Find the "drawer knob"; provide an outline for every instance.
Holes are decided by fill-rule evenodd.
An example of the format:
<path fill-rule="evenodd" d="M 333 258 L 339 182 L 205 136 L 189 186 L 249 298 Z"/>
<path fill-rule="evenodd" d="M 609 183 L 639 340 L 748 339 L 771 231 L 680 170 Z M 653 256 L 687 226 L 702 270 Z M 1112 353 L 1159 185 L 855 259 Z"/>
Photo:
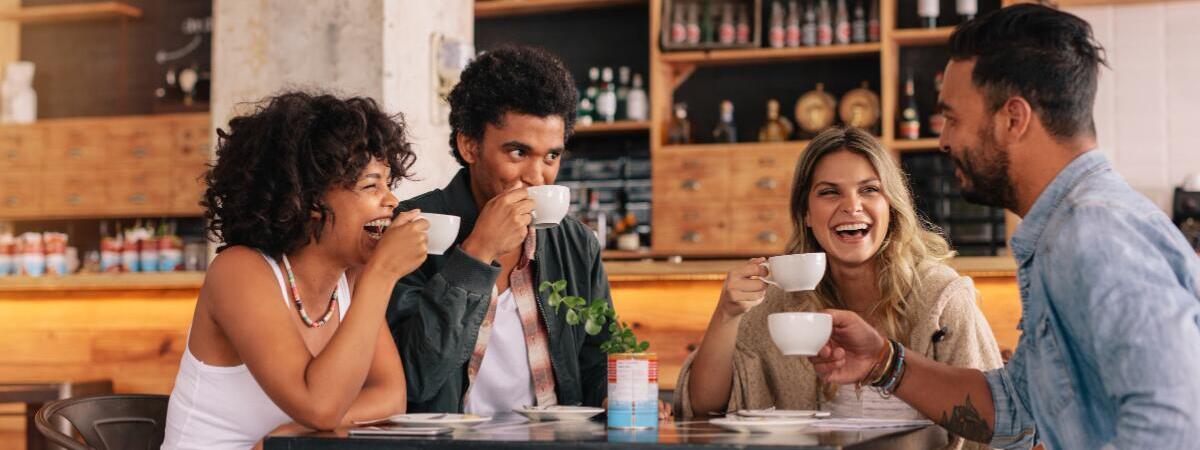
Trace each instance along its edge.
<path fill-rule="evenodd" d="M 760 220 L 765 221 L 769 221 L 775 219 L 776 215 L 775 211 L 760 211 L 757 216 Z"/>
<path fill-rule="evenodd" d="M 141 193 L 137 193 L 129 196 L 129 202 L 136 204 L 144 204 L 147 200 L 147 196 Z"/>
<path fill-rule="evenodd" d="M 701 165 L 699 161 L 692 159 L 687 159 L 682 162 L 682 168 L 686 170 L 692 170 L 700 168 Z"/>
<path fill-rule="evenodd" d="M 779 236 L 775 232 L 769 231 L 760 232 L 757 236 L 757 238 L 760 242 L 769 244 L 777 242 L 779 240 Z"/>
<path fill-rule="evenodd" d="M 77 148 L 72 148 L 68 150 L 68 157 L 73 158 L 78 158 L 83 156 L 83 149 L 79 148 L 75 147 Z"/>
<path fill-rule="evenodd" d="M 697 243 L 701 241 L 702 236 L 699 232 L 689 231 L 684 234 L 682 238 L 683 241 L 689 243 Z"/>
<path fill-rule="evenodd" d="M 775 190 L 778 186 L 778 183 L 776 179 L 769 177 L 763 177 L 757 181 L 756 185 L 759 189 L 771 191 Z"/>
<path fill-rule="evenodd" d="M 681 185 L 684 190 L 690 191 L 694 192 L 700 190 L 701 184 L 699 180 L 691 179 L 683 181 Z"/>
<path fill-rule="evenodd" d="M 67 202 L 69 205 L 76 206 L 82 203 L 82 199 L 79 195 L 75 194 L 70 194 L 67 199 Z"/>
<path fill-rule="evenodd" d="M 759 165 L 763 167 L 772 167 L 776 165 L 776 159 L 773 157 L 761 157 L 758 161 Z"/>
<path fill-rule="evenodd" d="M 143 147 L 137 147 L 132 150 L 132 155 L 136 158 L 145 158 L 150 154 L 149 150 Z"/>
<path fill-rule="evenodd" d="M 698 212 L 694 211 L 688 211 L 684 213 L 683 217 L 685 221 L 694 221 L 699 219 L 700 218 L 700 214 Z"/>
<path fill-rule="evenodd" d="M 19 201 L 18 197 L 14 196 L 10 196 L 6 197 L 5 202 L 6 206 L 13 207 L 18 206 L 16 205 L 20 202 Z"/>
<path fill-rule="evenodd" d="M 19 156 L 19 152 L 15 149 L 9 149 L 6 153 L 7 159 L 12 160 L 16 160 Z"/>

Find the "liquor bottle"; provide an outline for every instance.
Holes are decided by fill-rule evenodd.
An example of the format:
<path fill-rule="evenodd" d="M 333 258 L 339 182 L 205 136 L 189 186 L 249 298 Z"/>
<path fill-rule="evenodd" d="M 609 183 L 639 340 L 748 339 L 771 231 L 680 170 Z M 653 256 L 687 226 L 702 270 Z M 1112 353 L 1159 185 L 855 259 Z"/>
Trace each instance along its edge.
<path fill-rule="evenodd" d="M 899 126 L 899 137 L 903 139 L 909 139 L 911 140 L 920 138 L 920 121 L 918 107 L 915 95 L 914 81 L 910 73 L 905 83 L 905 93 Z"/>
<path fill-rule="evenodd" d="M 674 107 L 674 116 L 669 126 L 668 141 L 672 144 L 687 144 L 691 143 L 691 126 L 690 122 L 687 118 L 687 105 L 684 103 L 676 103 Z"/>
<path fill-rule="evenodd" d="M 764 124 L 759 133 L 759 141 L 764 142 L 774 142 L 785 141 L 789 139 L 793 130 L 793 126 L 787 118 L 780 115 L 779 110 L 780 106 L 778 101 L 774 99 L 770 99 L 767 104 L 767 120 Z"/>
<path fill-rule="evenodd" d="M 940 136 L 943 130 L 945 123 L 945 118 L 940 108 L 935 106 L 934 113 L 929 116 L 929 133 L 935 136 Z M 934 87 L 939 96 L 942 88 L 943 76 L 943 72 L 937 72 L 934 79 Z"/>
<path fill-rule="evenodd" d="M 592 100 L 585 95 L 581 95 L 580 98 L 577 113 L 576 125 L 580 125 L 584 126 L 591 125 L 594 121 L 596 112 Z"/>
<path fill-rule="evenodd" d="M 613 70 L 609 67 L 604 67 L 602 71 L 600 91 L 596 100 L 596 105 L 597 119 L 609 123 L 615 121 L 617 102 L 615 88 L 613 81 Z"/>
<path fill-rule="evenodd" d="M 842 45 L 850 43 L 851 33 L 851 29 L 849 20 L 849 16 L 845 0 L 837 0 L 837 4 L 835 26 L 835 43 Z"/>
<path fill-rule="evenodd" d="M 798 47 L 801 42 L 801 24 L 799 8 L 796 0 L 791 0 L 788 4 L 788 9 L 786 21 L 785 38 L 786 47 Z"/>
<path fill-rule="evenodd" d="M 701 7 L 703 10 L 700 26 L 702 37 L 702 42 L 707 43 L 712 43 L 716 42 L 715 32 L 717 24 L 717 12 L 714 8 L 718 6 L 708 0 L 704 0 Z"/>
<path fill-rule="evenodd" d="M 923 26 L 930 28 L 936 28 L 938 16 L 940 15 L 940 0 L 918 0 L 918 14 L 921 18 Z"/>
<path fill-rule="evenodd" d="M 685 25 L 686 31 L 686 42 L 690 45 L 698 45 L 700 42 L 701 30 L 700 32 L 699 13 L 699 5 L 694 3 L 688 5 L 687 14 L 687 21 Z"/>
<path fill-rule="evenodd" d="M 594 108 L 599 94 L 600 82 L 600 69 L 596 67 L 591 67 L 588 71 L 588 75 L 589 83 L 585 91 L 584 95 L 590 102 Z"/>
<path fill-rule="evenodd" d="M 735 42 L 736 36 L 736 29 L 734 21 L 734 10 L 732 4 L 724 4 L 720 24 L 718 30 L 718 42 L 724 45 L 731 45 Z"/>
<path fill-rule="evenodd" d="M 868 17 L 868 41 L 873 42 L 878 42 L 880 39 L 880 27 L 879 4 L 879 0 L 871 0 Z"/>
<path fill-rule="evenodd" d="M 739 44 L 746 44 L 750 43 L 750 37 L 751 33 L 749 20 L 747 12 L 746 5 L 744 4 L 739 5 L 738 16 L 736 26 L 736 42 Z"/>
<path fill-rule="evenodd" d="M 629 90 L 626 105 L 626 110 L 625 115 L 628 120 L 640 121 L 644 121 L 648 119 L 648 101 L 646 91 L 643 89 L 642 78 L 640 74 L 634 74 L 632 78 L 632 86 Z"/>
<path fill-rule="evenodd" d="M 640 246 L 640 238 L 637 232 L 637 220 L 636 215 L 628 209 L 628 195 L 627 190 L 623 189 L 618 192 L 618 209 L 612 231 L 612 245 L 609 247 L 614 247 L 619 250 L 630 251 L 637 250 Z"/>
<path fill-rule="evenodd" d="M 596 189 L 589 192 L 589 199 L 587 208 L 584 212 L 583 220 L 584 224 L 592 230 L 601 246 L 606 249 L 608 240 L 608 214 L 601 209 L 599 205 L 599 193 Z"/>
<path fill-rule="evenodd" d="M 863 43 L 867 41 L 867 25 L 865 15 L 862 4 L 862 0 L 855 0 L 855 5 L 853 13 L 853 21 L 851 27 L 851 40 L 855 43 Z"/>
<path fill-rule="evenodd" d="M 833 30 L 832 15 L 828 0 L 820 0 L 818 18 L 818 44 L 824 46 L 832 44 L 833 40 Z"/>
<path fill-rule="evenodd" d="M 769 32 L 769 45 L 773 48 L 781 48 L 785 46 L 785 22 L 783 8 L 779 0 L 775 0 L 772 4 L 771 25 Z"/>
<path fill-rule="evenodd" d="M 964 23 L 974 18 L 978 11 L 978 7 L 977 0 L 956 0 L 956 11 Z"/>
<path fill-rule="evenodd" d="M 627 119 L 626 113 L 627 107 L 628 94 L 630 90 L 630 81 L 631 71 L 628 66 L 620 66 L 618 69 L 618 84 L 616 88 L 616 111 L 615 115 L 618 120 L 622 120 Z"/>
<path fill-rule="evenodd" d="M 687 42 L 687 33 L 684 4 L 680 3 L 674 4 L 674 12 L 670 30 L 670 42 L 676 44 L 681 44 Z"/>
<path fill-rule="evenodd" d="M 805 46 L 813 46 L 817 45 L 817 36 L 816 9 L 815 4 L 810 0 L 806 1 L 804 16 L 804 22 L 802 30 L 802 44 Z"/>
<path fill-rule="evenodd" d="M 733 117 L 734 109 L 732 102 L 728 100 L 723 100 L 720 104 L 720 120 L 714 129 L 713 134 L 714 142 L 723 143 L 737 143 L 737 132 Z"/>

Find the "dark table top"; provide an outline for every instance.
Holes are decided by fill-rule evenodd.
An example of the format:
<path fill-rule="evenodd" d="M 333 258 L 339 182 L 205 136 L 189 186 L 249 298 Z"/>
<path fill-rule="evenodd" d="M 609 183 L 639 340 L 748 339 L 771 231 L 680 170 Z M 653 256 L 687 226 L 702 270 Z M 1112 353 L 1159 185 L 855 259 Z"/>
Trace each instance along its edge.
<path fill-rule="evenodd" d="M 606 449 L 636 447 L 667 447 L 673 449 L 777 449 L 782 448 L 869 450 L 874 449 L 925 449 L 943 447 L 947 441 L 946 433 L 935 425 L 916 429 L 884 429 L 852 431 L 815 430 L 792 433 L 753 434 L 728 431 L 702 420 L 672 421 L 661 422 L 658 430 L 636 431 L 607 429 L 603 421 L 575 422 L 533 422 L 513 413 L 496 415 L 492 421 L 473 428 L 435 437 L 350 437 L 346 428 L 330 432 L 284 433 L 272 435 L 265 440 L 265 450 L 352 449 L 360 450 L 393 448 L 430 449 L 455 448 L 496 450 L 537 448 Z"/>

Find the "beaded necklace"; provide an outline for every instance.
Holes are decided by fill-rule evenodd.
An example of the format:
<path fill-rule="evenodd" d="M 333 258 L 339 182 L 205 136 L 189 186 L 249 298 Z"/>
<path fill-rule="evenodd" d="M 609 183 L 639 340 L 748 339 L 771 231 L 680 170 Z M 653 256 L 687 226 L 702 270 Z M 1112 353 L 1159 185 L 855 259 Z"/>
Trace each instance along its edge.
<path fill-rule="evenodd" d="M 329 304 L 326 312 L 320 319 L 315 322 L 311 320 L 303 306 L 296 284 L 295 278 L 289 261 L 286 255 L 283 255 L 283 260 L 286 271 L 288 282 L 294 299 L 294 303 L 302 321 L 307 326 L 311 328 L 317 328 L 323 326 L 332 316 L 337 299 L 337 286 L 331 295 Z"/>

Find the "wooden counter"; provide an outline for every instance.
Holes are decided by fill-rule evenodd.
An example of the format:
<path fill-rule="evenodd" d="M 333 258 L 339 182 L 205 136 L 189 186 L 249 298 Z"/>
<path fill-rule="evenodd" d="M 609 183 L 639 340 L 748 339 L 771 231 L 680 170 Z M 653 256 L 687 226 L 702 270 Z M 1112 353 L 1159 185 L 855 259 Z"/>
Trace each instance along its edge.
<path fill-rule="evenodd" d="M 183 351 L 198 292 L 203 280 L 203 273 L 101 274 L 61 277 L 0 277 L 0 315 L 6 322 L 0 330 L 0 381 L 49 381 L 102 378 L 112 378 L 116 392 L 169 393 Z M 681 362 L 701 338 L 720 293 L 725 273 L 745 260 L 716 260 L 675 262 L 606 261 L 616 307 L 622 319 L 632 325 L 641 338 L 649 340 L 660 359 L 660 387 L 673 389 Z M 980 304 L 1002 348 L 1015 348 L 1020 307 L 1011 258 L 961 258 L 952 259 L 951 264 L 965 274 L 973 276 L 980 293 Z"/>

